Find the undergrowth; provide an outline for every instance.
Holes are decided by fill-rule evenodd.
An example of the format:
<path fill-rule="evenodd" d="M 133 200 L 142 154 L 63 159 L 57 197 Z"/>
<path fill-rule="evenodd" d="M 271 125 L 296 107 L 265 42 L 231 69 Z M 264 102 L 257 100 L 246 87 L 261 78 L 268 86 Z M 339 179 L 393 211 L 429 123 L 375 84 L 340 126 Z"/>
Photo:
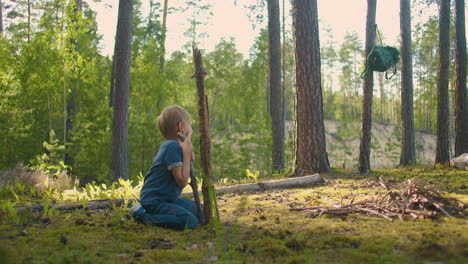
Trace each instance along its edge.
<path fill-rule="evenodd" d="M 468 171 L 442 167 L 413 167 L 376 171 L 366 176 L 360 176 L 344 171 L 336 171 L 323 175 L 327 182 L 323 186 L 282 190 L 271 190 L 247 194 L 225 194 L 218 197 L 218 201 L 222 223 L 215 233 L 212 226 L 203 226 L 194 230 L 176 231 L 137 223 L 128 218 L 126 206 L 102 210 L 79 210 L 72 212 L 59 212 L 52 209 L 47 213 L 16 212 L 15 206 L 36 203 L 91 200 L 105 198 L 137 198 L 141 182 L 121 181 L 110 186 L 91 184 L 66 191 L 50 188 L 32 193 L 28 191 L 19 192 L 17 187 L 2 187 L 0 204 L 0 263 L 205 263 L 215 261 L 219 263 L 466 263 L 468 259 L 468 219 L 442 216 L 430 220 L 410 219 L 389 221 L 371 216 L 356 214 L 341 217 L 323 216 L 311 219 L 307 217 L 307 213 L 288 211 L 292 207 L 329 206 L 336 203 L 349 202 L 352 196 L 356 201 L 370 197 L 382 190 L 372 182 L 382 174 L 387 181 L 399 183 L 413 177 L 425 183 L 434 185 L 446 195 L 455 197 L 464 202 L 468 203 L 468 194 L 466 190 Z M 18 199 L 11 193 L 14 189 Z"/>

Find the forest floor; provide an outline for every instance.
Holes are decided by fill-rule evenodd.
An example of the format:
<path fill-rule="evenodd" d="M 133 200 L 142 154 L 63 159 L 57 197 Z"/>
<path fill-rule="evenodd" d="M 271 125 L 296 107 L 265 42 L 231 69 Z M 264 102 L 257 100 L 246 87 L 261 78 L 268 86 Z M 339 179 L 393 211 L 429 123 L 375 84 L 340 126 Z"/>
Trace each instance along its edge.
<path fill-rule="evenodd" d="M 215 232 L 212 227 L 203 226 L 194 230 L 178 231 L 137 223 L 127 217 L 128 209 L 121 207 L 100 211 L 79 210 L 71 213 L 65 213 L 52 210 L 47 216 L 29 213 L 18 217 L 14 222 L 10 219 L 0 217 L 0 263 L 222 263 L 433 263 L 468 263 L 468 218 L 438 215 L 435 219 L 411 219 L 388 221 L 379 217 L 360 214 L 351 214 L 340 217 L 325 215 L 309 219 L 306 212 L 288 210 L 293 207 L 327 206 L 348 199 L 351 192 L 357 201 L 371 197 L 384 189 L 376 183 L 377 176 L 384 175 L 387 181 L 399 183 L 413 177 L 425 184 L 435 185 L 445 196 L 457 198 L 464 203 L 468 203 L 468 171 L 449 168 L 415 167 L 411 168 L 376 171 L 366 176 L 359 176 L 345 172 L 322 174 L 327 183 L 318 187 L 274 190 L 245 194 L 226 194 L 218 197 L 222 225 Z"/>

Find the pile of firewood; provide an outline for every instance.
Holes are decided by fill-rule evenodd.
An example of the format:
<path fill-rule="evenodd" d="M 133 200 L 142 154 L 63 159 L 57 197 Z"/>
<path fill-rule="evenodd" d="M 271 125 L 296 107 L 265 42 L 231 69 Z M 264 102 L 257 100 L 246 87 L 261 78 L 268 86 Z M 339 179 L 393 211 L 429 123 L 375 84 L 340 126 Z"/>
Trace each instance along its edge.
<path fill-rule="evenodd" d="M 466 205 L 460 201 L 453 198 L 444 197 L 441 192 L 432 186 L 426 185 L 413 179 L 408 180 L 408 181 L 393 188 L 384 180 L 383 176 L 379 176 L 379 184 L 385 188 L 386 192 L 379 192 L 376 196 L 369 199 L 357 202 L 353 199 L 347 204 L 343 206 L 342 201 L 339 205 L 327 206 L 322 206 L 306 208 L 291 208 L 290 211 L 304 211 L 308 212 L 308 217 L 312 218 L 326 214 L 331 215 L 346 215 L 352 213 L 360 213 L 378 216 L 390 221 L 397 218 L 404 220 L 407 216 L 417 219 L 424 219 L 433 218 L 440 214 L 452 216 L 464 217 Z"/>

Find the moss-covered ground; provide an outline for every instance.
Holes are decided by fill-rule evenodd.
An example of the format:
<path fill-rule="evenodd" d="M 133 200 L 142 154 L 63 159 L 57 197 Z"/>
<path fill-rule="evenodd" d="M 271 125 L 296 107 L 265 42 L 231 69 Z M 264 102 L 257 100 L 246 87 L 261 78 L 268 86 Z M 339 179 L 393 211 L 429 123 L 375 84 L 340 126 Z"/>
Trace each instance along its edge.
<path fill-rule="evenodd" d="M 48 216 L 29 213 L 18 216 L 14 219 L 3 216 L 0 228 L 0 263 L 208 263 L 212 261 L 218 263 L 468 263 L 468 219 L 442 216 L 429 220 L 411 219 L 388 221 L 378 217 L 355 214 L 342 217 L 326 216 L 307 218 L 307 212 L 289 211 L 291 207 L 326 205 L 348 201 L 353 195 L 356 201 L 370 197 L 383 189 L 372 183 L 378 175 L 385 175 L 387 181 L 401 182 L 414 177 L 428 184 L 433 184 L 447 195 L 468 203 L 468 171 L 448 168 L 417 167 L 374 172 L 366 176 L 358 176 L 345 172 L 336 172 L 322 175 L 328 180 L 324 186 L 283 190 L 275 190 L 246 194 L 227 194 L 218 197 L 222 223 L 216 232 L 207 225 L 194 230 L 177 231 L 136 223 L 127 217 L 127 209 L 120 207 L 104 211 L 79 211 L 68 213 L 51 211 Z"/>

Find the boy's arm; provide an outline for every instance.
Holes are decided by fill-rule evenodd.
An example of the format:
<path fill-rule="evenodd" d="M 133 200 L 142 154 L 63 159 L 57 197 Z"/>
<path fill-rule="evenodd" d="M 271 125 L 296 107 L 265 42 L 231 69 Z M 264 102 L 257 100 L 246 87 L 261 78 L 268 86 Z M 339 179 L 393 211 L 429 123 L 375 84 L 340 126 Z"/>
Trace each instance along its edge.
<path fill-rule="evenodd" d="M 190 176 L 190 163 L 192 159 L 193 153 L 193 146 L 191 140 L 191 133 L 189 133 L 186 137 L 179 135 L 179 143 L 182 149 L 182 157 L 183 163 L 182 167 L 173 168 L 172 171 L 174 178 L 179 187 L 184 188 L 188 183 Z"/>
<path fill-rule="evenodd" d="M 173 175 L 176 182 L 179 187 L 184 188 L 188 183 L 190 175 L 190 162 L 191 156 L 189 155 L 185 155 L 184 153 L 183 158 L 183 163 L 182 167 L 178 167 L 174 168 L 171 170 Z"/>

